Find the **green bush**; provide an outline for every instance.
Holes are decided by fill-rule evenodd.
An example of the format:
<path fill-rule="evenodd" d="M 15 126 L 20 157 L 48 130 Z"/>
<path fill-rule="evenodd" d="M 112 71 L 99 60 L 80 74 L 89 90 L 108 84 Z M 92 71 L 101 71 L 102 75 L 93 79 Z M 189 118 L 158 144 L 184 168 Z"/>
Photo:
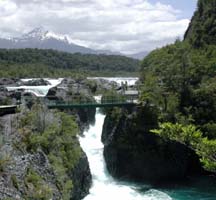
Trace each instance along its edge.
<path fill-rule="evenodd" d="M 151 130 L 151 132 L 160 136 L 166 140 L 174 140 L 182 143 L 186 145 L 195 150 L 198 155 L 200 156 L 200 160 L 203 164 L 205 169 L 209 170 L 210 171 L 216 172 L 216 140 L 209 140 L 208 138 L 204 137 L 202 133 L 196 126 L 192 125 L 173 124 L 171 123 L 162 123 L 164 124 L 160 124 L 159 129 L 157 129 Z"/>
<path fill-rule="evenodd" d="M 40 200 L 47 200 L 52 199 L 52 189 L 46 184 L 45 183 L 41 176 L 35 172 L 32 168 L 28 168 L 27 173 L 24 179 L 25 185 L 27 189 L 25 197 L 25 199 Z"/>
<path fill-rule="evenodd" d="M 205 124 L 200 127 L 204 135 L 209 139 L 216 139 L 216 123 L 208 123 L 206 124 Z"/>
<path fill-rule="evenodd" d="M 192 125 L 173 124 L 171 123 L 163 123 L 159 125 L 159 129 L 151 130 L 151 132 L 159 135 L 165 139 L 178 141 L 187 145 L 196 146 L 197 143 L 201 142 L 202 138 L 203 138 L 202 135 L 201 131 L 196 128 L 196 126 Z"/>
<path fill-rule="evenodd" d="M 196 150 L 199 156 L 200 154 L 201 158 L 201 161 L 204 165 L 207 170 L 214 172 L 216 172 L 216 140 L 209 140 L 206 138 L 204 138 L 201 143 L 197 145 L 197 149 Z"/>
<path fill-rule="evenodd" d="M 9 155 L 3 155 L 1 152 L 0 154 L 0 172 L 3 172 L 5 168 L 8 164 L 10 161 L 11 160 Z"/>

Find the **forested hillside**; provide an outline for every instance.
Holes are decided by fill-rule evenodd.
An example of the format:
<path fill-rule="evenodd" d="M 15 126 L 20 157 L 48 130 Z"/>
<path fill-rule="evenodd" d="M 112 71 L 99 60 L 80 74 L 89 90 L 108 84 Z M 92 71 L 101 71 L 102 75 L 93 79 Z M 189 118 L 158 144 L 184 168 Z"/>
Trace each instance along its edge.
<path fill-rule="evenodd" d="M 142 73 L 141 77 L 144 85 L 142 92 L 142 99 L 147 102 L 151 102 L 151 104 L 157 105 L 160 114 L 159 121 L 161 123 L 159 131 L 154 132 L 178 141 L 185 143 L 195 149 L 197 153 L 201 156 L 201 160 L 207 169 L 216 172 L 216 82 L 216 5 L 216 0 L 199 0 L 197 10 L 185 35 L 184 41 L 176 41 L 175 44 L 169 45 L 161 49 L 157 49 L 144 59 L 142 63 Z"/>
<path fill-rule="evenodd" d="M 5 77 L 12 76 L 16 77 L 35 76 L 63 76 L 68 75 L 75 72 L 84 73 L 96 73 L 94 72 L 103 73 L 111 73 L 114 75 L 119 72 L 124 72 L 122 73 L 131 72 L 137 72 L 139 69 L 139 61 L 134 59 L 122 56 L 102 55 L 84 55 L 79 53 L 73 54 L 55 51 L 53 50 L 26 49 L 12 50 L 0 49 L 0 76 Z"/>
<path fill-rule="evenodd" d="M 198 1 L 198 8 L 193 17 L 189 27 L 185 34 L 185 40 L 189 41 L 194 47 L 202 47 L 206 45 L 210 45 L 212 44 L 216 45 L 216 36 L 215 38 L 216 32 L 216 14 L 215 10 L 216 6 L 216 1 L 214 0 L 200 0 L 202 1 Z"/>

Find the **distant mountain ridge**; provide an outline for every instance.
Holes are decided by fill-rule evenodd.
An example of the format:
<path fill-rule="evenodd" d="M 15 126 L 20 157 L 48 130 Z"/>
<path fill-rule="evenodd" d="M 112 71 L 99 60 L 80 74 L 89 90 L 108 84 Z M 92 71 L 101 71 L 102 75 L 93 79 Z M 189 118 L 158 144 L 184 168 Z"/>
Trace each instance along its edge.
<path fill-rule="evenodd" d="M 9 39 L 0 39 L 0 48 L 12 49 L 31 48 L 46 49 L 50 49 L 67 52 L 71 53 L 75 53 L 92 54 L 101 54 L 102 52 L 94 50 L 81 46 L 75 44 L 71 42 L 69 42 L 69 38 L 67 36 L 59 35 L 49 31 L 44 30 L 42 27 L 38 27 L 40 28 L 36 28 L 28 33 L 23 35 L 20 37 Z M 112 54 L 112 52 L 109 53 Z"/>
<path fill-rule="evenodd" d="M 65 35 L 56 34 L 56 33 L 49 31 L 46 30 L 42 27 L 38 27 L 27 33 L 19 37 L 8 39 L 0 38 L 0 48 L 5 49 L 16 49 L 31 48 L 46 49 L 50 49 L 71 53 L 93 54 L 118 55 L 123 55 L 123 54 L 119 52 L 114 52 L 107 50 L 96 50 L 78 45 L 73 43 L 69 37 Z M 125 56 L 137 59 L 143 58 L 142 56 L 132 55 L 124 55 Z"/>
<path fill-rule="evenodd" d="M 128 57 L 129 57 L 140 60 L 144 59 L 144 58 L 150 53 L 146 51 L 142 52 L 138 52 L 140 53 L 125 55 Z"/>

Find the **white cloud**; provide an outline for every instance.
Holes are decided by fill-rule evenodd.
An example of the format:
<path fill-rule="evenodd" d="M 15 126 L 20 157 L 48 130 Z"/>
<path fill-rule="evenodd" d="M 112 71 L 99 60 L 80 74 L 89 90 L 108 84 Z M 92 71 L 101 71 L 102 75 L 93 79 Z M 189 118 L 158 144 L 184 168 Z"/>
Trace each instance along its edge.
<path fill-rule="evenodd" d="M 74 42 L 93 48 L 106 49 L 130 53 L 141 51 L 148 51 L 173 41 L 178 37 L 182 36 L 188 26 L 189 20 L 180 18 L 180 11 L 175 9 L 169 5 L 165 5 L 161 3 L 152 4 L 150 0 L 45 0 L 0 0 L 0 14 L 1 18 L 0 31 L 2 35 L 6 35 L 17 36 L 34 28 L 40 26 L 44 26 L 45 28 L 61 34 L 68 34 Z"/>
<path fill-rule="evenodd" d="M 12 2 L 13 1 L 0 0 L 0 16 L 3 17 L 9 16 L 13 14 L 15 11 L 16 13 L 17 7 L 16 3 Z"/>

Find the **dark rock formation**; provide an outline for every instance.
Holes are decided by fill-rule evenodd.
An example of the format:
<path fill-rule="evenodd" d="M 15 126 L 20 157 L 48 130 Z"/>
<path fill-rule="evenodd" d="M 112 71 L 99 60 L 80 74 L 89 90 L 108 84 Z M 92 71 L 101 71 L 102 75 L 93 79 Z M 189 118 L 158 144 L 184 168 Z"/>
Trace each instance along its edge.
<path fill-rule="evenodd" d="M 18 79 L 12 78 L 11 79 L 7 78 L 0 78 L 0 105 L 7 105 L 16 104 L 16 100 L 20 97 L 18 97 L 18 93 L 14 92 L 15 91 L 11 91 L 9 92 L 6 88 L 6 86 L 16 86 L 18 81 Z"/>
<path fill-rule="evenodd" d="M 16 85 L 18 80 L 19 79 L 13 78 L 0 78 L 0 85 L 6 86 L 11 85 Z"/>
<path fill-rule="evenodd" d="M 105 145 L 104 150 L 104 155 L 108 170 L 113 176 L 122 179 L 154 183 L 177 180 L 185 178 L 190 175 L 201 174 L 202 170 L 201 165 L 197 156 L 193 150 L 182 144 L 174 141 L 166 141 L 160 137 L 148 132 L 157 126 L 157 116 L 154 107 L 150 107 L 144 106 L 145 107 L 138 108 L 130 114 L 128 114 L 124 111 L 121 115 L 116 117 L 113 113 L 107 115 L 103 129 L 102 140 Z"/>
<path fill-rule="evenodd" d="M 72 172 L 73 188 L 71 200 L 78 200 L 82 199 L 89 193 L 89 189 L 91 185 L 92 179 L 89 166 L 87 157 L 83 151 L 83 154 L 80 159 L 78 163 Z"/>
<path fill-rule="evenodd" d="M 47 81 L 43 79 L 31 79 L 33 80 L 25 81 L 21 82 L 21 85 L 32 86 L 46 86 L 51 84 Z"/>

